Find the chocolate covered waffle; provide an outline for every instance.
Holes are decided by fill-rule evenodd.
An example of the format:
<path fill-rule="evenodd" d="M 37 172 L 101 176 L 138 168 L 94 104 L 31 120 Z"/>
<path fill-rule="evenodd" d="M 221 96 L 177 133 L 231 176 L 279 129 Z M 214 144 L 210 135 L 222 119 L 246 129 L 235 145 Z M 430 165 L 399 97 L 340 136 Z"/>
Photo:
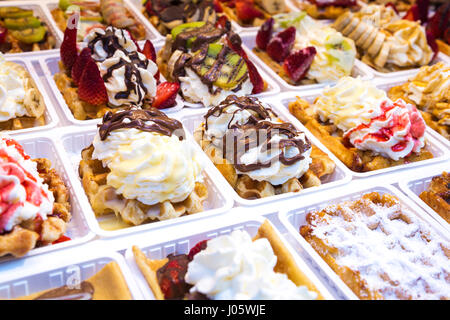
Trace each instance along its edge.
<path fill-rule="evenodd" d="M 450 140 L 450 67 L 443 62 L 439 62 L 431 66 L 423 66 L 418 73 L 403 84 L 391 88 L 388 92 L 388 96 L 392 99 L 402 99 L 409 103 L 415 104 L 420 111 L 427 125 L 439 133 L 446 138 Z"/>
<path fill-rule="evenodd" d="M 34 248 L 51 244 L 61 239 L 66 231 L 67 225 L 71 218 L 69 199 L 69 193 L 63 181 L 55 170 L 51 168 L 51 162 L 47 159 L 41 158 L 32 160 L 15 140 L 3 135 L 0 139 L 0 181 L 2 197 L 2 202 L 0 214 L 0 257 L 10 254 L 16 257 L 21 257 Z"/>
<path fill-rule="evenodd" d="M 203 300 L 208 299 L 218 300 L 253 299 L 324 299 L 315 286 L 298 267 L 294 259 L 266 219 L 259 229 L 253 240 L 248 233 L 240 230 L 208 240 L 201 241 L 190 249 L 189 254 L 171 254 L 166 258 L 155 260 L 149 258 L 136 246 L 132 247 L 137 265 L 144 276 L 156 299 L 160 300 L 167 299 Z M 211 285 L 205 287 L 206 281 Z"/>
<path fill-rule="evenodd" d="M 186 141 L 181 123 L 168 117 L 156 109 L 152 108 L 147 110 L 131 109 L 117 112 L 113 114 L 109 112 L 105 115 L 92 144 L 81 152 L 82 159 L 79 166 L 79 174 L 95 215 L 99 217 L 113 213 L 129 226 L 142 224 L 149 221 L 166 220 L 203 211 L 203 202 L 207 199 L 208 193 L 207 188 L 203 181 L 203 176 L 201 164 L 191 145 Z"/>
<path fill-rule="evenodd" d="M 395 102 L 389 99 L 384 91 L 377 89 L 372 83 L 353 78 L 347 77 L 340 80 L 334 87 L 326 88 L 320 96 L 311 104 L 302 99 L 289 103 L 289 111 L 315 136 L 350 169 L 357 172 L 367 172 L 433 158 L 433 154 L 428 150 L 424 136 L 426 127 L 423 119 L 416 108 L 400 99 Z"/>
<path fill-rule="evenodd" d="M 446 221 L 450 224 L 450 176 L 447 172 L 443 172 L 442 175 L 433 177 L 432 180 L 426 190 L 425 190 L 418 196 L 427 204 L 436 212 Z"/>
<path fill-rule="evenodd" d="M 45 125 L 45 102 L 40 92 L 39 92 L 33 79 L 27 70 L 21 65 L 11 61 L 7 61 L 2 57 L 0 57 L 0 90 L 1 94 L 0 103 L 0 130 L 17 130 L 35 127 Z"/>
<path fill-rule="evenodd" d="M 300 233 L 305 239 L 352 291 L 361 299 L 375 300 L 382 299 L 436 300 L 441 299 L 446 300 L 450 298 L 449 262 L 450 256 L 450 244 L 427 224 L 403 207 L 395 196 L 388 194 L 382 195 L 376 192 L 363 194 L 359 200 L 342 202 L 328 206 L 321 210 L 309 212 L 306 216 L 306 220 L 300 228 Z"/>
<path fill-rule="evenodd" d="M 220 105 L 209 110 L 204 117 L 204 123 L 193 133 L 196 140 L 220 172 L 241 197 L 248 199 L 262 198 L 289 192 L 300 192 L 302 189 L 321 185 L 324 178 L 334 172 L 335 164 L 326 154 L 316 147 L 312 146 L 305 134 L 299 131 L 290 123 L 281 121 L 275 113 L 255 98 L 247 97 L 239 97 L 232 95 L 226 98 Z"/>

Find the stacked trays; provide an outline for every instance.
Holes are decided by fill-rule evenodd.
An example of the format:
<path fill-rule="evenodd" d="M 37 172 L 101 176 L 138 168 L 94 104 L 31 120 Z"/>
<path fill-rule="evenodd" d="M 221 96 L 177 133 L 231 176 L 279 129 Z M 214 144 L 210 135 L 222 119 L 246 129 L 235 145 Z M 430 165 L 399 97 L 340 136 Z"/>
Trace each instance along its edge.
<path fill-rule="evenodd" d="M 355 295 L 300 234 L 299 229 L 305 222 L 305 215 L 312 210 L 320 210 L 330 204 L 361 199 L 361 195 L 370 192 L 387 193 L 397 196 L 401 204 L 446 241 L 450 240 L 450 228 L 447 222 L 418 197 L 426 189 L 432 178 L 450 169 L 450 142 L 427 126 L 425 137 L 434 158 L 390 168 L 363 173 L 350 170 L 288 111 L 288 104 L 300 97 L 310 102 L 320 95 L 326 84 L 289 85 L 252 52 L 258 28 L 243 28 L 233 21 L 232 26 L 240 35 L 249 58 L 254 62 L 268 86 L 265 92 L 256 97 L 271 106 L 281 119 L 291 122 L 298 129 L 305 132 L 311 143 L 328 155 L 336 165 L 335 171 L 319 186 L 306 189 L 298 193 L 287 193 L 254 200 L 244 199 L 234 190 L 194 140 L 194 131 L 203 121 L 207 109 L 198 104 L 186 103 L 178 95 L 175 107 L 166 110 L 168 115 L 177 119 L 183 124 L 188 140 L 200 154 L 205 164 L 204 174 L 209 196 L 205 202 L 205 212 L 113 231 L 102 229 L 101 218 L 96 218 L 77 172 L 82 150 L 91 143 L 100 119 L 82 121 L 74 118 L 52 78 L 59 69 L 59 48 L 64 34 L 59 30 L 50 13 L 58 4 L 58 0 L 44 0 L 32 4 L 28 1 L 3 1 L 0 6 L 17 6 L 34 10 L 55 37 L 57 47 L 52 50 L 4 55 L 5 59 L 18 63 L 25 67 L 33 78 L 46 103 L 45 126 L 7 132 L 19 142 L 30 156 L 48 158 L 69 189 L 72 218 L 66 233 L 70 241 L 34 249 L 21 258 L 0 257 L 0 299 L 12 299 L 44 290 L 65 285 L 75 273 L 82 280 L 92 276 L 111 261 L 118 263 L 133 299 L 155 299 L 133 257 L 132 246 L 137 244 L 145 254 L 154 259 L 161 259 L 172 253 L 186 253 L 199 241 L 226 234 L 238 229 L 254 235 L 266 218 L 304 273 L 311 280 L 326 299 L 358 299 Z M 416 73 L 419 69 L 381 74 L 357 59 L 351 75 L 372 81 L 380 89 L 385 90 L 403 83 Z M 163 47 L 164 38 L 140 11 L 140 0 L 124 0 L 125 4 L 136 19 L 145 27 L 147 39 L 151 40 L 158 52 Z M 450 65 L 450 58 L 440 52 L 436 59 Z M 289 10 L 298 11 L 297 7 L 287 0 Z"/>

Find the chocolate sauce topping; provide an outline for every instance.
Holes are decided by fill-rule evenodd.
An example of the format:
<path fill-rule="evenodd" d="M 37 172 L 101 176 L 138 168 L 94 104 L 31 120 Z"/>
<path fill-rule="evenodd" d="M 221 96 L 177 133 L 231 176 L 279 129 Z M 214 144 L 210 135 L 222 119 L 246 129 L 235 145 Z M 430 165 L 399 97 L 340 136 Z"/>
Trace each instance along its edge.
<path fill-rule="evenodd" d="M 137 109 L 133 109 L 116 112 L 117 113 L 108 112 L 104 115 L 102 123 L 98 125 L 99 127 L 99 133 L 101 140 L 105 140 L 112 131 L 124 128 L 135 128 L 143 131 L 160 133 L 161 135 L 172 136 L 172 134 L 176 134 L 180 140 L 184 140 L 184 131 L 181 122 L 171 118 L 167 117 L 167 115 L 155 108 L 145 109 L 146 110 Z"/>
<path fill-rule="evenodd" d="M 174 40 L 172 44 L 172 52 L 176 50 L 181 50 L 185 52 L 187 51 L 187 43 L 189 39 L 194 38 L 196 39 L 191 42 L 191 48 L 192 52 L 198 51 L 202 47 L 206 44 L 214 43 L 229 31 L 225 29 L 217 28 L 212 24 L 207 21 L 203 26 L 196 28 L 189 29 L 178 34 Z"/>
<path fill-rule="evenodd" d="M 100 41 L 104 50 L 107 54 L 107 58 L 111 58 L 118 49 L 128 55 L 128 53 L 122 46 L 119 42 L 119 37 L 114 33 L 118 30 L 121 32 L 121 37 L 125 39 L 125 29 L 118 29 L 112 27 L 108 27 L 105 31 L 105 34 L 96 33 L 95 38 L 90 41 L 87 46 L 91 49 L 91 52 L 95 52 L 94 48 L 96 43 Z"/>
<path fill-rule="evenodd" d="M 233 112 L 228 129 L 223 139 L 223 153 L 225 158 L 235 165 L 236 169 L 242 172 L 247 172 L 263 168 L 267 168 L 272 165 L 271 161 L 263 162 L 258 161 L 254 163 L 248 164 L 240 163 L 240 159 L 243 154 L 249 151 L 250 147 L 260 147 L 262 153 L 271 150 L 280 150 L 279 161 L 288 166 L 304 159 L 303 153 L 312 147 L 306 136 L 304 138 L 300 137 L 301 132 L 296 129 L 290 122 L 278 123 L 272 122 L 272 117 L 278 117 L 272 110 L 263 106 L 256 98 L 250 97 L 237 97 L 231 94 L 219 105 L 209 110 L 205 116 L 205 130 L 208 130 L 208 120 L 210 116 L 219 117 L 232 105 L 236 105 L 239 109 Z M 247 110 L 252 114 L 246 123 L 242 124 L 237 123 L 230 125 L 233 121 L 235 114 L 242 110 Z M 285 151 L 289 146 L 297 149 L 298 153 L 291 157 L 286 156 Z M 276 135 L 286 136 L 275 143 L 272 142 L 272 138 Z"/>
<path fill-rule="evenodd" d="M 48 291 L 35 298 L 34 300 L 93 300 L 94 288 L 91 283 L 87 282 L 88 281 L 84 281 L 80 283 L 79 288 L 70 288 L 67 286 L 65 286 Z"/>
<path fill-rule="evenodd" d="M 212 0 L 200 0 L 196 1 L 190 0 L 152 0 L 152 11 L 156 13 L 160 18 L 163 22 L 169 22 L 177 20 L 181 20 L 184 22 L 188 22 L 193 16 L 197 14 L 195 21 L 201 21 L 204 19 L 206 11 L 214 12 L 214 5 Z"/>

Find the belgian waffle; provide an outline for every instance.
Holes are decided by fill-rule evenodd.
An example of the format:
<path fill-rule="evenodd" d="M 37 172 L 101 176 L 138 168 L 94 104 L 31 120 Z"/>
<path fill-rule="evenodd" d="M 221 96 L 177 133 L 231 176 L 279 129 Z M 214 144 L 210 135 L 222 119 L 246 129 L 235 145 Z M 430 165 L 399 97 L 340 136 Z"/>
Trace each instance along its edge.
<path fill-rule="evenodd" d="M 443 172 L 442 175 L 433 177 L 431 182 L 427 189 L 418 196 L 426 203 L 436 212 L 450 224 L 450 176 L 447 172 Z"/>
<path fill-rule="evenodd" d="M 312 211 L 306 215 L 306 222 L 300 228 L 300 233 L 305 239 L 354 293 L 361 299 L 450 299 L 449 283 L 449 271 L 450 245 L 421 221 L 405 210 L 395 196 L 388 194 L 380 195 L 377 191 L 363 195 L 360 200 L 344 202 L 328 206 L 320 211 Z"/>
<path fill-rule="evenodd" d="M 433 158 L 433 154 L 428 150 L 426 146 L 418 153 L 413 153 L 406 157 L 398 160 L 395 160 L 375 154 L 371 151 L 367 150 L 360 150 L 347 144 L 343 137 L 343 132 L 334 125 L 330 123 L 322 122 L 319 116 L 309 103 L 299 97 L 296 101 L 289 103 L 289 110 L 296 118 L 300 120 L 305 127 L 317 138 L 350 169 L 357 172 L 363 172 L 372 171 L 404 164 Z"/>
<path fill-rule="evenodd" d="M 101 160 L 91 158 L 94 150 L 92 145 L 82 150 L 81 154 L 82 158 L 79 165 L 79 173 L 84 188 L 96 216 L 101 216 L 113 213 L 129 225 L 137 225 L 154 220 L 164 220 L 186 215 L 197 213 L 203 211 L 203 202 L 207 199 L 208 193 L 206 185 L 201 183 L 197 182 L 193 191 L 184 201 L 176 203 L 168 201 L 159 204 L 159 215 L 149 214 L 154 212 L 154 208 L 134 199 L 127 199 L 116 193 L 115 189 L 105 183 L 110 169 L 103 167 Z"/>
<path fill-rule="evenodd" d="M 40 176 L 49 187 L 48 189 L 53 193 L 55 200 L 52 215 L 40 223 L 33 220 L 24 222 L 20 225 L 14 227 L 12 231 L 6 234 L 0 235 L 0 256 L 10 254 L 16 257 L 23 256 L 32 249 L 36 247 L 50 244 L 58 239 L 65 233 L 67 225 L 71 218 L 69 198 L 69 193 L 64 183 L 55 170 L 51 168 L 51 163 L 48 159 L 40 158 L 34 160 L 37 164 L 37 169 Z"/>

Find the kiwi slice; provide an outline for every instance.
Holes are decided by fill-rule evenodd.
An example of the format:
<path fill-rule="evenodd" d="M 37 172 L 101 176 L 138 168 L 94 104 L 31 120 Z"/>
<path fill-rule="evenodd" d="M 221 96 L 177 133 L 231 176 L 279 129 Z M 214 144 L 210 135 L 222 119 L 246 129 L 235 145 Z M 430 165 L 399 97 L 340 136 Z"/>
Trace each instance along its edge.
<path fill-rule="evenodd" d="M 212 81 L 215 86 L 228 90 L 234 88 L 241 83 L 248 71 L 247 66 L 243 58 L 228 48 L 224 48 L 223 44 L 213 43 L 208 45 L 208 50 L 204 59 L 198 64 L 192 65 L 192 68 L 202 77 L 206 77 L 208 81 Z M 226 50 L 224 57 L 220 58 L 219 55 L 223 54 L 221 50 Z M 199 52 L 195 55 L 200 55 L 203 53 Z M 221 61 L 217 60 L 221 59 Z"/>
<path fill-rule="evenodd" d="M 0 18 L 13 18 L 13 19 L 33 16 L 33 12 L 32 10 L 22 9 L 18 7 L 1 7 L 0 10 Z"/>
<path fill-rule="evenodd" d="M 21 30 L 12 30 L 11 33 L 15 38 L 24 43 L 29 44 L 35 43 L 39 42 L 43 40 L 45 36 L 47 31 L 45 27 L 41 26 L 40 26 L 36 28 L 29 28 Z"/>
<path fill-rule="evenodd" d="M 197 22 L 192 22 L 179 25 L 172 29 L 171 32 L 172 38 L 174 39 L 182 32 L 190 30 L 196 28 L 202 27 L 206 23 L 203 21 L 199 21 Z"/>
<path fill-rule="evenodd" d="M 31 17 L 16 18 L 18 19 L 7 18 L 4 20 L 5 24 L 5 27 L 8 29 L 17 30 L 21 30 L 29 28 L 36 28 L 40 26 L 41 26 L 41 21 L 37 18 L 33 16 L 29 16 Z"/>

